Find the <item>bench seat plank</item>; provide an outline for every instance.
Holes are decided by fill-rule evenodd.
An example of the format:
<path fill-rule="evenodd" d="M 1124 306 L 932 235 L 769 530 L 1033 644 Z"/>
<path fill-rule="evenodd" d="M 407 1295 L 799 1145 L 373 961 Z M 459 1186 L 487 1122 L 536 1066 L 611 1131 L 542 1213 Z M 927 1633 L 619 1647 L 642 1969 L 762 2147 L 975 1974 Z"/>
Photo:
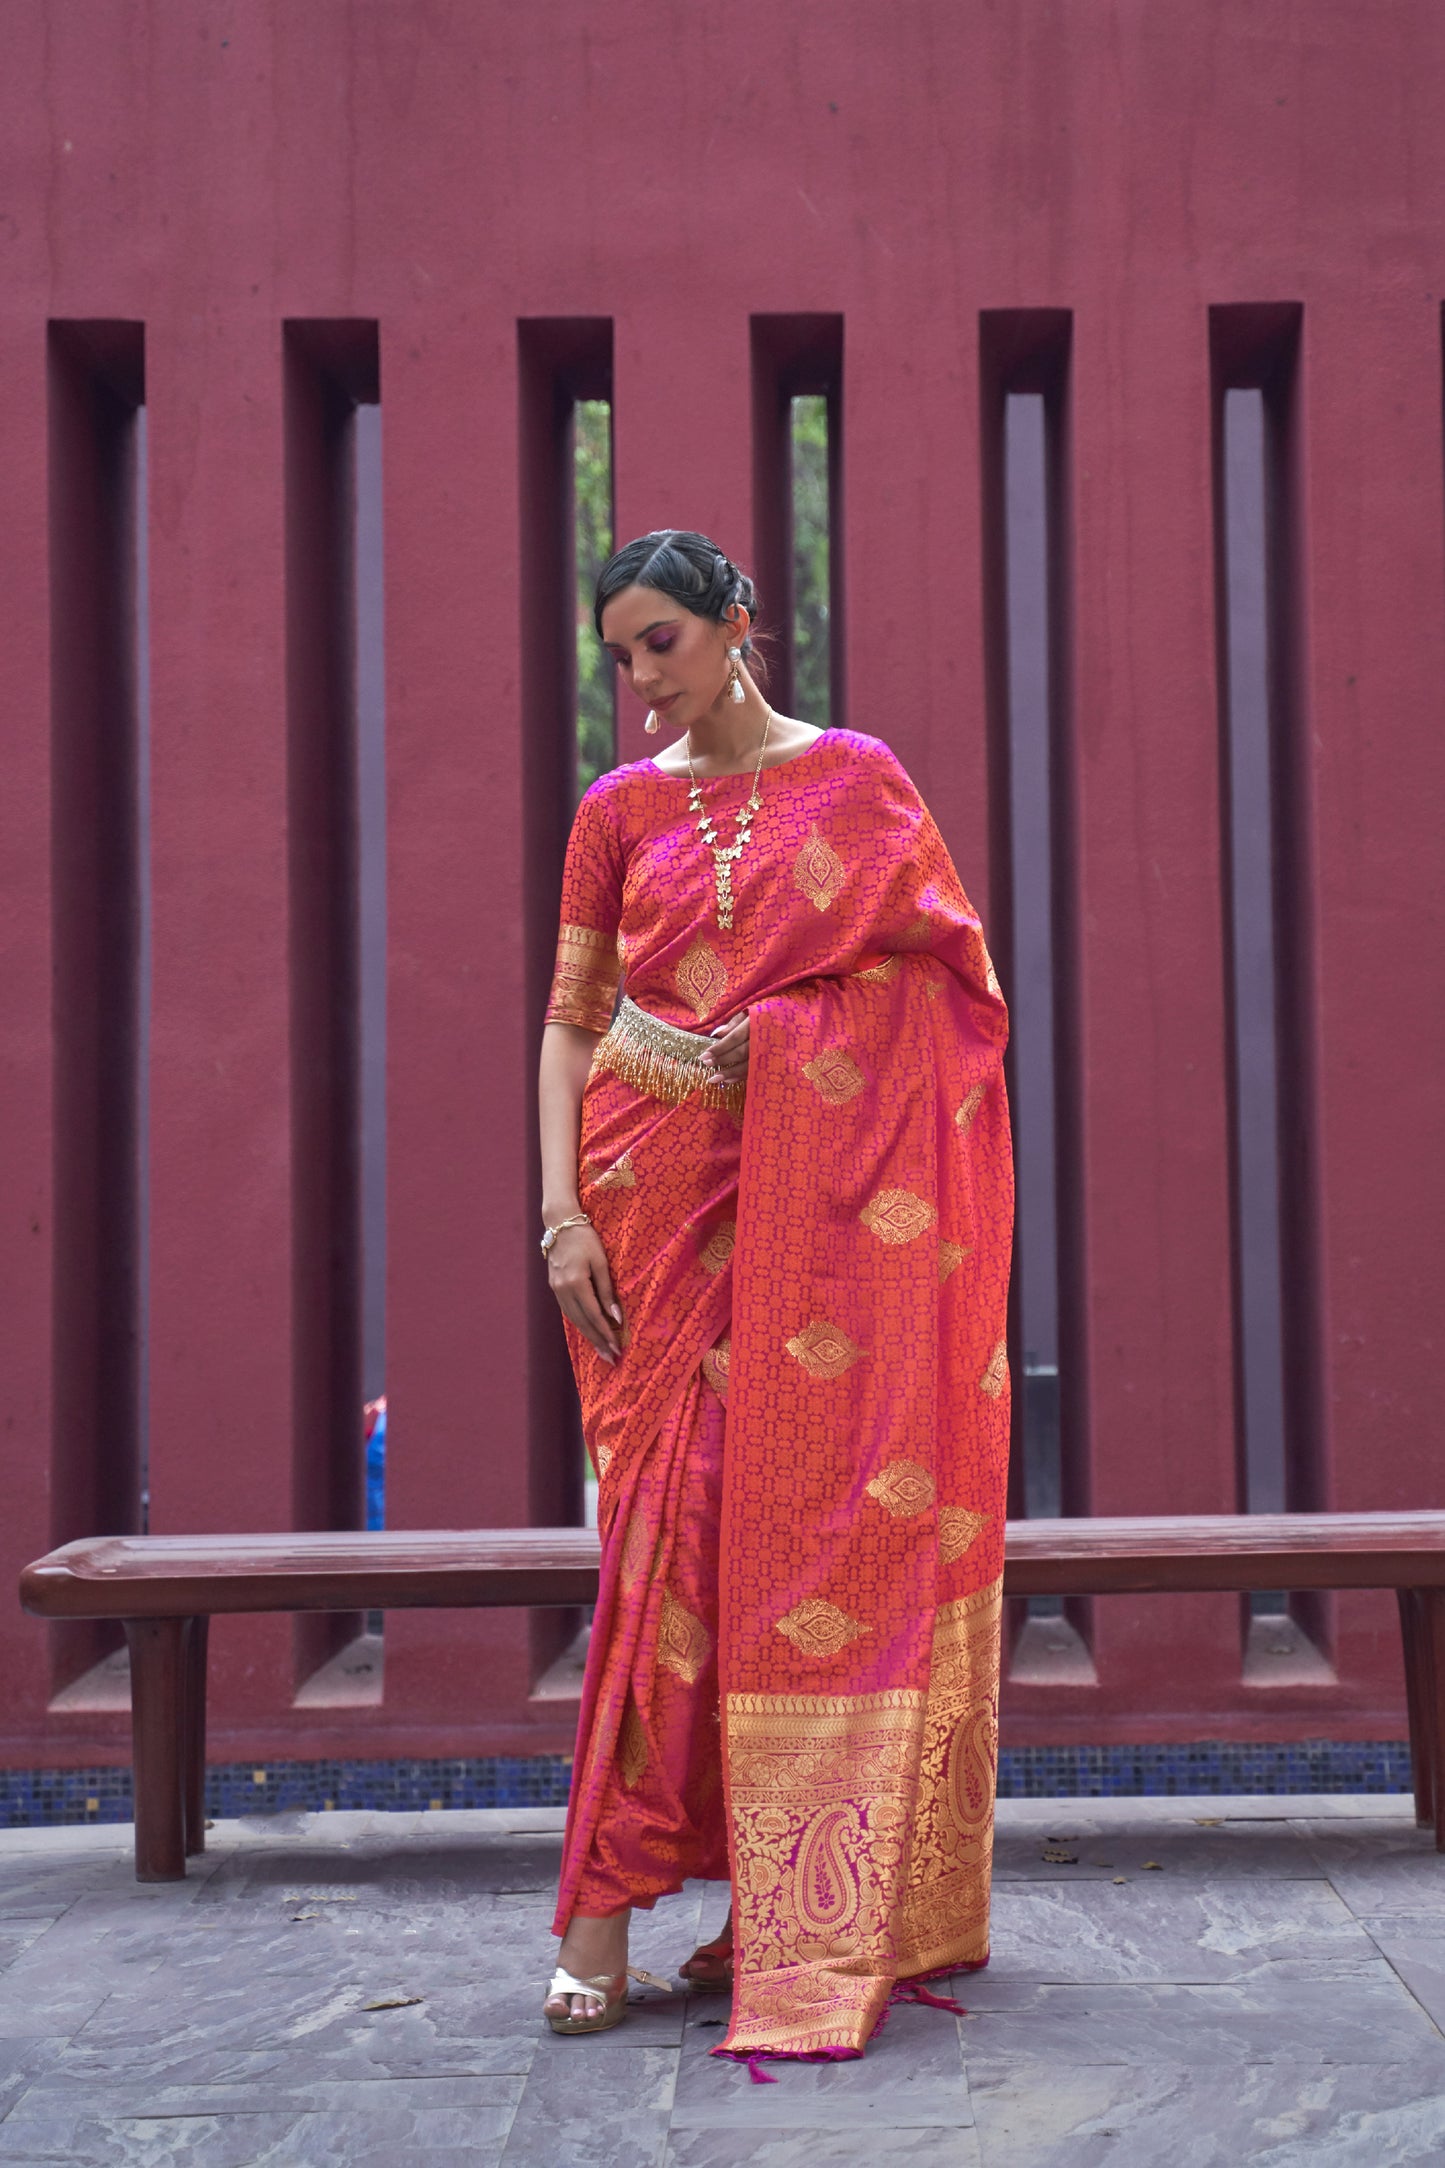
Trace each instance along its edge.
<path fill-rule="evenodd" d="M 335 1532 L 90 1538 L 68 1544 L 24 1569 L 20 1599 L 27 1610 L 52 1618 L 213 1615 L 260 1610 L 576 1605 L 595 1600 L 599 1558 L 596 1533 L 572 1527 L 494 1531 Z M 1005 1591 L 1009 1595 L 1445 1586 L 1445 1512 L 1389 1515 L 1290 1515 L 1137 1517 L 1011 1521 L 1007 1528 Z"/>

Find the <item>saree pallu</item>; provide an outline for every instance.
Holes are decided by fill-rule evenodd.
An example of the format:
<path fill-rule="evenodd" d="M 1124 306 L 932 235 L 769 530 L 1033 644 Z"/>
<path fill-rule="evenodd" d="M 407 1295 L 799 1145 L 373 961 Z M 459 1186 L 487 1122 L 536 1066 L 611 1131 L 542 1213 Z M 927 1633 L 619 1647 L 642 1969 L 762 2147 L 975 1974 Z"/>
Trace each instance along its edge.
<path fill-rule="evenodd" d="M 610 1367 L 568 1326 L 588 1445 L 598 1472 L 603 1564 L 584 1689 L 556 1925 L 561 1933 L 620 1796 L 643 1795 L 672 1696 L 701 1684 L 697 1726 L 714 1721 L 734 1919 L 733 2017 L 719 2054 L 858 2055 L 899 1982 L 984 1964 L 987 1953 L 1009 1398 L 1005 1321 L 1014 1199 L 1003 1070 L 1007 1016 L 976 917 L 916 792 L 878 740 L 853 740 L 868 752 L 825 803 L 773 824 L 793 889 L 826 896 L 826 941 L 812 919 L 759 912 L 744 1103 L 710 1103 L 655 1067 L 644 1090 L 637 1032 L 602 1039 L 584 1092 L 580 1192 L 606 1249 L 626 1321 L 621 1361 Z M 708 1385 L 723 1397 L 715 1624 L 680 1586 L 678 1504 Z M 634 1901 L 646 1902 L 705 1866 L 716 1828 L 704 1774 L 671 1821 L 686 1837 Z M 691 899 L 691 948 L 677 934 L 673 955 L 719 940 Z M 849 883 L 845 840 L 868 877 Z"/>

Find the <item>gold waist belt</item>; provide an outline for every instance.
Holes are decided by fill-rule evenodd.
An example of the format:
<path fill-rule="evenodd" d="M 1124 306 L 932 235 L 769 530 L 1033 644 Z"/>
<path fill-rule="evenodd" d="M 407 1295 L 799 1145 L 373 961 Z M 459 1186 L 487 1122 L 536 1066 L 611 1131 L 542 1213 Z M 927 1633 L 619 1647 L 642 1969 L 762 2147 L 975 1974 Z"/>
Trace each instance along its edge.
<path fill-rule="evenodd" d="M 708 1035 L 670 1024 L 648 1013 L 624 994 L 612 1024 L 593 1052 L 592 1069 L 608 1069 L 639 1091 L 674 1104 L 695 1098 L 704 1104 L 740 1113 L 744 1103 L 745 1083 L 724 1083 L 702 1065 L 701 1057 L 713 1044 Z"/>

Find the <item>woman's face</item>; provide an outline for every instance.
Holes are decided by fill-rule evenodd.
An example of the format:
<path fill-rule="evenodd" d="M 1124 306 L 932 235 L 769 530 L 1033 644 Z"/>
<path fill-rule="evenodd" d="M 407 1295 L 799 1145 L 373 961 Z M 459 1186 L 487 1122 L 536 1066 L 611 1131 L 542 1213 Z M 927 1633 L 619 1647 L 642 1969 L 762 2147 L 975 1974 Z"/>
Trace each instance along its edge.
<path fill-rule="evenodd" d="M 726 686 L 728 671 L 726 649 L 735 636 L 728 627 L 698 616 L 656 589 L 634 584 L 610 599 L 602 614 L 602 641 L 632 691 L 661 718 L 680 727 L 688 726 L 716 704 Z M 739 635 L 746 630 L 746 612 L 738 611 Z"/>

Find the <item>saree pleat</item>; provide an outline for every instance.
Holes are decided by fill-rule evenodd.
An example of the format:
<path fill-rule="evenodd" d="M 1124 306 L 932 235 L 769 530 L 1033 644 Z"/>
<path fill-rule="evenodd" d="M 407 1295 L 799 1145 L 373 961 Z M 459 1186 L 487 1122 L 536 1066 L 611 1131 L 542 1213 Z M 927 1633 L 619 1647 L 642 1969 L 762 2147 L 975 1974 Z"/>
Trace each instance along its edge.
<path fill-rule="evenodd" d="M 599 1061 L 584 1092 L 580 1194 L 603 1241 L 628 1324 L 615 1369 L 567 1328 L 599 1490 L 603 1569 L 589 1652 L 557 1918 L 654 1900 L 690 1874 L 729 1873 L 734 1903 L 735 1997 L 723 2054 L 858 2055 L 899 1982 L 986 1962 L 1010 1385 L 1004 1337 L 1014 1195 L 1003 1069 L 1007 1016 L 978 923 L 927 812 L 886 747 L 836 731 L 804 777 L 777 770 L 767 829 L 760 815 L 745 939 L 710 925 L 691 833 L 645 763 L 607 779 L 574 836 L 578 865 L 611 863 L 629 995 L 669 1023 L 700 1029 L 747 1006 L 751 1047 L 743 1110 L 659 1099 Z M 579 873 L 564 906 L 574 959 L 577 924 L 607 926 L 612 903 L 586 891 Z"/>

